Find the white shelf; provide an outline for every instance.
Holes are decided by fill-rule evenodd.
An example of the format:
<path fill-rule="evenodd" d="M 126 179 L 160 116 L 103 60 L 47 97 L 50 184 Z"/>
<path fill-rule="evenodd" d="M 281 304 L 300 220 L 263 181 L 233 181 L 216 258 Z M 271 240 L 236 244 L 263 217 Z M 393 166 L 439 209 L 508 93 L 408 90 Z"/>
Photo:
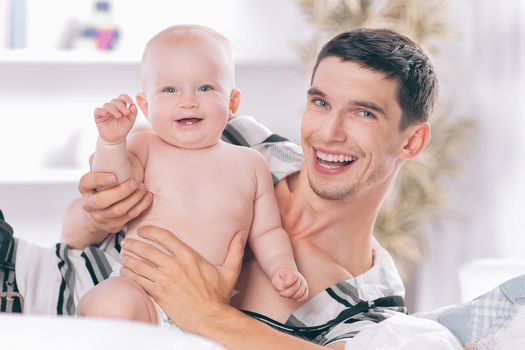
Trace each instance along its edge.
<path fill-rule="evenodd" d="M 87 64 L 100 64 L 139 65 L 141 57 L 140 52 L 104 51 L 82 50 L 42 50 L 20 49 L 0 49 L 0 64 L 76 64 L 80 65 Z M 305 65 L 298 58 L 268 57 L 260 57 L 239 56 L 235 57 L 237 66 L 282 66 L 301 67 Z"/>
<path fill-rule="evenodd" d="M 108 51 L 76 50 L 48 50 L 44 51 L 38 50 L 12 50 L 4 49 L 0 51 L 0 63 L 30 63 L 38 64 L 42 63 L 61 64 L 138 64 L 140 61 L 140 55 L 136 54 L 114 51 Z"/>
<path fill-rule="evenodd" d="M 87 171 L 86 169 L 59 169 L 38 168 L 34 169 L 25 169 L 22 171 L 6 171 L 2 170 L 0 173 L 0 185 L 9 184 L 76 184 Z"/>

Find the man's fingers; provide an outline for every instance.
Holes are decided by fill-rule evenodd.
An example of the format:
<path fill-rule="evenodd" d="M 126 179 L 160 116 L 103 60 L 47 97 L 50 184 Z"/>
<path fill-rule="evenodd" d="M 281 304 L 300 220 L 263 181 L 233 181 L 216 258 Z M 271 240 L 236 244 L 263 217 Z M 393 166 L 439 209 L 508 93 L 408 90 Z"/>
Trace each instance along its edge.
<path fill-rule="evenodd" d="M 103 172 L 95 173 L 90 172 L 82 176 L 78 185 L 78 189 L 81 194 L 88 193 L 93 193 L 95 189 L 110 186 L 115 184 L 117 180 L 114 174 L 110 173 L 101 173 Z"/>
<path fill-rule="evenodd" d="M 153 194 L 150 192 L 146 192 L 142 197 L 138 203 L 136 204 L 127 212 L 126 217 L 128 221 L 134 219 L 144 212 L 144 211 L 150 207 L 153 202 Z"/>
<path fill-rule="evenodd" d="M 178 254 L 182 250 L 190 250 L 192 249 L 179 239 L 172 233 L 164 229 L 154 226 L 146 226 L 138 228 L 138 232 L 139 236 L 146 238 L 155 242 L 161 245 L 166 248 L 169 252 L 173 252 L 177 251 Z"/>
<path fill-rule="evenodd" d="M 245 242 L 244 237 L 246 232 L 242 231 L 238 231 L 231 241 L 227 254 L 227 255 L 221 269 L 226 269 L 232 272 L 236 276 L 238 276 L 240 272 L 242 264 L 242 259 L 244 254 Z"/>
<path fill-rule="evenodd" d="M 94 194 L 88 196 L 87 199 L 85 196 L 82 202 L 84 209 L 87 211 L 107 208 L 116 203 L 126 198 L 137 190 L 138 186 L 136 180 L 129 180 L 119 185 Z"/>
<path fill-rule="evenodd" d="M 137 274 L 146 278 L 152 281 L 159 281 L 159 271 L 157 268 L 146 262 L 138 259 L 125 253 L 125 251 L 121 256 L 121 261 L 123 266 L 131 270 Z"/>
<path fill-rule="evenodd" d="M 164 266 L 169 265 L 169 261 L 170 256 L 151 244 L 134 239 L 128 238 L 121 242 L 123 250 L 139 257 L 143 259 L 150 264 L 154 266 Z"/>
<path fill-rule="evenodd" d="M 153 193 L 147 192 L 144 194 L 132 194 L 132 196 L 138 196 L 143 195 L 142 199 L 133 198 L 126 204 L 120 202 L 108 208 L 91 210 L 88 211 L 93 220 L 99 225 L 109 232 L 115 232 L 122 229 L 123 226 L 143 213 L 146 209 L 150 207 L 153 201 Z M 122 216 L 117 214 L 122 213 Z M 138 204 L 135 202 L 139 200 Z M 128 201 L 128 199 L 124 200 Z"/>
<path fill-rule="evenodd" d="M 127 217 L 115 218 L 108 219 L 104 212 L 105 211 L 97 211 L 90 213 L 92 219 L 100 228 L 106 232 L 111 233 L 115 233 L 121 230 L 129 221 Z"/>
<path fill-rule="evenodd" d="M 153 226 L 146 226 L 138 229 L 139 236 L 155 242 L 171 253 L 173 258 L 182 266 L 187 269 L 195 268 L 198 264 L 201 257 L 199 254 L 169 231 L 164 229 Z"/>
<path fill-rule="evenodd" d="M 120 270 L 120 275 L 132 279 L 135 281 L 144 288 L 148 294 L 153 295 L 152 293 L 154 293 L 156 288 L 155 287 L 155 283 L 147 278 L 136 273 L 130 269 L 124 266 L 122 266 Z"/>
<path fill-rule="evenodd" d="M 153 196 L 151 193 L 147 192 L 144 186 L 139 186 L 138 190 L 132 193 L 124 199 L 106 208 L 107 213 L 111 218 L 116 217 L 124 217 L 128 218 L 128 221 L 134 218 L 142 213 L 148 206 L 147 204 L 151 204 Z"/>

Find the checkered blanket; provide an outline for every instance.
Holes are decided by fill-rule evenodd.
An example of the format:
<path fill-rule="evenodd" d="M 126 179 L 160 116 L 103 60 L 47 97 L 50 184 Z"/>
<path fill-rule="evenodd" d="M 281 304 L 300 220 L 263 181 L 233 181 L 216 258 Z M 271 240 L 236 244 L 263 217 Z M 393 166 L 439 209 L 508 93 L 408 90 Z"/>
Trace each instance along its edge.
<path fill-rule="evenodd" d="M 476 350 L 495 349 L 497 344 L 502 340 L 502 336 L 510 323 L 516 315 L 521 307 L 525 305 L 525 275 L 521 275 L 506 282 L 489 292 L 468 303 L 447 310 L 440 315 L 438 321 L 452 331 L 461 341 L 467 350 Z"/>

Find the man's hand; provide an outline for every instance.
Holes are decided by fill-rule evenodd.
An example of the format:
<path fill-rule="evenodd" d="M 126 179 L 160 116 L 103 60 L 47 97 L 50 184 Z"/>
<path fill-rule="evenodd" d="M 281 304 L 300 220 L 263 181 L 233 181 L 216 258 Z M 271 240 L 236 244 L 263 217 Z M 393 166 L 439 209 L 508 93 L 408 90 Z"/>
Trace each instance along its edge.
<path fill-rule="evenodd" d="M 244 249 L 243 232 L 238 232 L 231 241 L 228 253 L 224 263 L 220 266 L 214 266 L 206 261 L 197 253 L 177 238 L 169 231 L 149 226 L 139 230 L 139 235 L 144 238 L 155 242 L 163 246 L 170 255 L 147 243 L 127 238 L 122 243 L 122 265 L 121 274 L 134 280 L 139 283 L 177 325 L 184 330 L 194 332 L 201 326 L 206 319 L 214 317 L 220 313 L 221 308 L 226 308 L 240 272 Z M 144 260 L 135 258 L 129 254 L 136 256 Z"/>
<path fill-rule="evenodd" d="M 152 204 L 153 198 L 153 194 L 147 191 L 144 185 L 138 184 L 133 180 L 129 180 L 121 184 L 114 187 L 109 188 L 116 183 L 116 179 L 114 175 L 107 173 L 87 173 L 81 179 L 78 186 L 79 191 L 81 194 L 81 203 L 82 207 L 89 217 L 95 231 L 109 233 L 119 232 L 129 221 L 136 218 Z M 103 187 L 108 189 L 100 191 Z"/>
<path fill-rule="evenodd" d="M 96 125 L 101 139 L 108 143 L 115 144 L 123 142 L 134 124 L 137 114 L 137 108 L 130 96 L 123 94 L 117 98 L 112 100 L 101 107 L 95 109 L 94 113 Z"/>
<path fill-rule="evenodd" d="M 290 298 L 300 302 L 305 301 L 308 297 L 308 287 L 307 283 L 305 279 L 300 272 L 295 269 L 291 267 L 286 266 L 278 269 L 273 275 L 271 279 L 272 284 L 282 297 Z"/>

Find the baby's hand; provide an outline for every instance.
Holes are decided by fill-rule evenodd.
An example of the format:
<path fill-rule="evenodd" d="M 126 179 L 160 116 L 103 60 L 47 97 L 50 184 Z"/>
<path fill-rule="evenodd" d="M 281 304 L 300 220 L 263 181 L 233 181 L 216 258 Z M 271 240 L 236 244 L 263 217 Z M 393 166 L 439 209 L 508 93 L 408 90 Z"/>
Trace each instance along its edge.
<path fill-rule="evenodd" d="M 286 266 L 278 269 L 273 275 L 271 279 L 272 284 L 282 297 L 286 297 L 298 301 L 305 301 L 308 297 L 308 287 L 307 283 L 305 279 L 300 272 L 295 269 L 291 267 Z"/>
<path fill-rule="evenodd" d="M 127 95 L 120 95 L 119 97 L 110 101 L 94 111 L 95 120 L 101 139 L 109 143 L 116 144 L 124 141 L 127 135 L 131 129 L 135 121 L 137 114 L 137 109 L 131 98 Z"/>

